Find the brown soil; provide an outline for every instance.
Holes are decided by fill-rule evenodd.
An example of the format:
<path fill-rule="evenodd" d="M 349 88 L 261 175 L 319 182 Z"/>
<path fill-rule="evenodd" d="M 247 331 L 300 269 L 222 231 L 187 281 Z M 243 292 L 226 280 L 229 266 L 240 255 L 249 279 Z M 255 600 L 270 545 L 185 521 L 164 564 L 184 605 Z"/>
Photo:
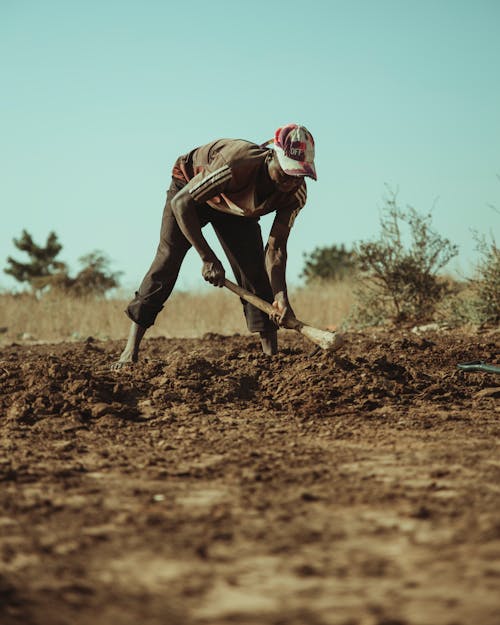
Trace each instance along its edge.
<path fill-rule="evenodd" d="M 198 340 L 145 340 L 142 364 L 119 373 L 108 370 L 123 344 L 95 342 L 5 346 L 0 359 L 0 624 L 5 625 L 143 625 L 237 624 L 272 625 L 498 625 L 500 621 L 500 376 L 489 373 L 465 373 L 457 370 L 456 363 L 479 358 L 498 364 L 499 336 L 495 331 L 427 333 L 374 331 L 349 335 L 345 348 L 335 355 L 311 354 L 311 346 L 294 333 L 284 333 L 280 355 L 271 359 L 260 354 L 255 337 L 208 336 Z"/>

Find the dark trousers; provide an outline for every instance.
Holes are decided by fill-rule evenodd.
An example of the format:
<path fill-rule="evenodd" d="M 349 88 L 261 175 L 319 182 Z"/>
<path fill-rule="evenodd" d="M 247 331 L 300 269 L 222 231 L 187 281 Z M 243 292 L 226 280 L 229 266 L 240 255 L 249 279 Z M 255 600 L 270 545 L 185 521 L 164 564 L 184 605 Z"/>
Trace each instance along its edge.
<path fill-rule="evenodd" d="M 155 257 L 138 290 L 126 310 L 129 317 L 140 326 L 146 328 L 154 324 L 156 317 L 173 290 L 184 258 L 191 245 L 180 229 L 171 208 L 171 200 L 184 185 L 181 180 L 173 179 L 168 191 L 161 226 L 160 240 Z M 269 302 L 273 302 L 273 294 L 265 268 L 263 243 L 260 226 L 257 219 L 236 216 L 213 209 L 205 203 L 197 208 L 198 216 L 202 227 L 210 223 L 213 227 L 230 264 L 238 284 Z M 252 305 L 242 300 L 243 307 L 248 329 L 252 332 L 270 331 L 277 329 L 267 315 Z"/>

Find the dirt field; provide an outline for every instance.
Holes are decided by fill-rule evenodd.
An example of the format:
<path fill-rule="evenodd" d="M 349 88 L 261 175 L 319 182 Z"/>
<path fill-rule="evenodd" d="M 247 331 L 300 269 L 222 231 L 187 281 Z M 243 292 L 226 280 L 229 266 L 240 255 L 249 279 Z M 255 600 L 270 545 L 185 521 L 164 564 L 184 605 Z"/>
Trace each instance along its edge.
<path fill-rule="evenodd" d="M 311 345 L 292 333 L 283 334 L 280 356 L 270 359 L 259 353 L 255 337 L 208 335 L 198 340 L 146 339 L 143 364 L 119 374 L 108 370 L 124 343 L 88 341 L 47 345 L 9 345 L 0 354 L 0 625 L 173 625 L 246 623 L 256 625 L 499 625 L 500 617 L 500 376 L 489 373 L 458 372 L 456 363 L 479 358 L 499 364 L 499 333 L 369 331 L 348 336 L 345 348 L 336 355 L 311 354 Z"/>

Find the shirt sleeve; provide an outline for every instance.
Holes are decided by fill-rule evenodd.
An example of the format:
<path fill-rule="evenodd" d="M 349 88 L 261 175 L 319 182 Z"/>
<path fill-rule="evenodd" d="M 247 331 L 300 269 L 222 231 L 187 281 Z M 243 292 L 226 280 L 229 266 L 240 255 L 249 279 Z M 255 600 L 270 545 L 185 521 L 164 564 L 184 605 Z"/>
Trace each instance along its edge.
<path fill-rule="evenodd" d="M 198 203 L 204 203 L 220 193 L 225 191 L 232 180 L 233 174 L 231 167 L 226 163 L 219 159 L 219 162 L 208 166 L 194 176 L 185 187 L 194 201 Z"/>
<path fill-rule="evenodd" d="M 297 216 L 306 203 L 307 197 L 307 189 L 305 180 L 296 191 L 286 196 L 279 204 L 276 209 L 275 223 L 276 222 L 281 224 L 290 230 L 292 228 Z"/>

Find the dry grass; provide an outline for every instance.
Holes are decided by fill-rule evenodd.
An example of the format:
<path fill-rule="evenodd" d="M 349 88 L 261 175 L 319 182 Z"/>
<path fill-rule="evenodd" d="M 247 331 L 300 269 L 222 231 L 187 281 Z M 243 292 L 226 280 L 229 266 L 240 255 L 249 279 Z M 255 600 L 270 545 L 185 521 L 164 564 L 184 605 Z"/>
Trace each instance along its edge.
<path fill-rule="evenodd" d="M 354 303 L 353 280 L 349 280 L 322 284 L 313 284 L 296 290 L 291 293 L 290 299 L 297 317 L 304 321 L 321 328 L 339 327 L 348 316 Z"/>
<path fill-rule="evenodd" d="M 27 338 L 48 341 L 79 339 L 89 337 L 119 339 L 127 337 L 129 321 L 123 311 L 128 303 L 124 300 L 103 300 L 81 299 L 64 296 L 46 296 L 38 300 L 28 295 L 2 294 L 0 298 L 0 326 L 2 330 L 1 339 L 6 342 Z M 154 327 L 148 331 L 148 336 L 185 337 L 198 337 L 208 332 L 230 335 L 247 332 L 239 298 L 225 290 L 214 289 L 197 293 L 174 293 L 160 314 Z M 310 286 L 294 290 L 290 298 L 298 317 L 318 327 L 338 326 L 347 315 L 353 302 L 351 284 L 339 282 L 325 286 Z"/>

